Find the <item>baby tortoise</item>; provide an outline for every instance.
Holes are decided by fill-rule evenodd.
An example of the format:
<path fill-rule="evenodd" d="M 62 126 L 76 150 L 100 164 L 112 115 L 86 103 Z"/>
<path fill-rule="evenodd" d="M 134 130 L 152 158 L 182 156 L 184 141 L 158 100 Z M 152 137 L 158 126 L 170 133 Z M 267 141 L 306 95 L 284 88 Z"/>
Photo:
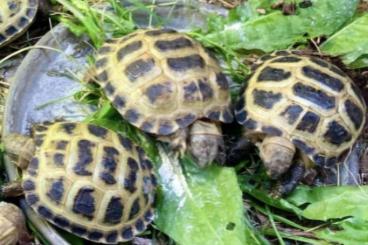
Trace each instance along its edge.
<path fill-rule="evenodd" d="M 254 142 L 258 142 L 261 157 L 270 177 L 276 179 L 286 172 L 294 161 L 308 167 L 314 164 L 321 167 L 329 167 L 341 161 L 359 136 L 361 132 L 366 119 L 366 105 L 359 90 L 347 75 L 337 67 L 319 58 L 303 56 L 285 51 L 279 51 L 272 54 L 261 57 L 253 73 L 248 82 L 248 86 L 242 94 L 235 108 L 235 115 L 237 122 L 245 127 L 247 136 Z M 293 189 L 298 181 L 290 180 L 292 184 L 285 188 L 285 193 Z M 300 172 L 293 176 L 299 179 L 304 175 L 300 167 L 295 167 Z"/>
<path fill-rule="evenodd" d="M 83 238 L 96 242 L 114 244 L 119 242 L 131 240 L 137 234 L 144 231 L 153 218 L 153 206 L 156 181 L 152 168 L 152 164 L 147 158 L 143 149 L 135 145 L 128 139 L 110 130 L 87 123 L 56 122 L 33 126 L 33 138 L 26 137 L 18 134 L 10 134 L 3 139 L 7 153 L 18 156 L 18 163 L 21 168 L 26 170 L 23 174 L 23 187 L 27 203 L 41 216 L 57 226 Z"/>
<path fill-rule="evenodd" d="M 0 3 L 0 47 L 2 47 L 15 39 L 24 33 L 30 25 L 34 19 L 36 15 L 39 4 L 39 0 L 1 0 Z"/>
<path fill-rule="evenodd" d="M 200 166 L 204 166 L 212 162 L 218 155 L 218 150 L 223 144 L 220 122 L 229 123 L 234 119 L 230 108 L 230 101 L 228 81 L 222 72 L 216 59 L 212 56 L 196 41 L 184 34 L 168 29 L 154 29 L 152 30 L 138 30 L 125 37 L 106 42 L 99 50 L 96 59 L 97 82 L 104 90 L 108 98 L 123 117 L 133 125 L 148 133 L 154 134 L 164 141 L 168 141 L 174 149 L 182 153 L 186 151 L 187 145 Z"/>

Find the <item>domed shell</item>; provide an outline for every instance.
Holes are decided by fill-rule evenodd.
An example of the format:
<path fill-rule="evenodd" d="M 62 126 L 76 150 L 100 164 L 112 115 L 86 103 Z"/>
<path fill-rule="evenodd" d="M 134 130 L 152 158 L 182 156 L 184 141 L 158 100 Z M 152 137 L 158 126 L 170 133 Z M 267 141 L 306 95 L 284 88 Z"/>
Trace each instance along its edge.
<path fill-rule="evenodd" d="M 130 240 L 138 233 L 144 231 L 153 218 L 154 188 L 156 181 L 152 171 L 152 164 L 147 158 L 143 150 L 128 139 L 110 130 L 90 124 L 82 123 L 59 122 L 47 125 L 37 125 L 34 129 L 34 139 L 36 146 L 35 154 L 26 171 L 23 175 L 23 186 L 28 204 L 40 215 L 52 223 L 61 228 L 92 241 L 106 243 L 115 243 Z"/>
<path fill-rule="evenodd" d="M 12 41 L 17 37 L 21 35 L 28 27 L 33 20 L 37 12 L 38 6 L 38 0 L 2 0 L 0 3 L 0 47 Z"/>
<path fill-rule="evenodd" d="M 354 84 L 348 76 L 337 67 L 319 58 L 303 56 L 284 51 L 280 51 L 261 58 L 258 66 L 248 81 L 248 85 L 236 105 L 235 114 L 237 121 L 247 129 L 248 133 L 258 133 L 275 136 L 281 136 L 290 140 L 299 149 L 318 165 L 328 165 L 335 164 L 347 151 L 359 136 L 365 123 L 366 111 L 366 106 L 358 88 Z"/>
<path fill-rule="evenodd" d="M 181 128 L 185 128 L 199 118 L 208 118 L 216 121 L 231 122 L 233 118 L 229 107 L 230 101 L 227 79 L 221 71 L 216 59 L 209 54 L 200 44 L 188 36 L 172 30 L 162 29 L 138 30 L 125 37 L 105 43 L 99 50 L 96 60 L 97 79 L 99 84 L 103 87 L 107 96 L 123 117 L 132 124 L 146 132 L 161 135 L 171 134 Z"/>

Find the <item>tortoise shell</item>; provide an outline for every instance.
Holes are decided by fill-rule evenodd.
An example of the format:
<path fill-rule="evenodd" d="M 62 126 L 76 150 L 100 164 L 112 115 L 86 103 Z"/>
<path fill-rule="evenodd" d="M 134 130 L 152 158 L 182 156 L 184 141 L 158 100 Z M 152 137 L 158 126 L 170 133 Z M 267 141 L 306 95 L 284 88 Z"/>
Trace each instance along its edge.
<path fill-rule="evenodd" d="M 233 120 L 231 111 L 229 107 L 230 101 L 228 90 L 228 81 L 221 71 L 216 59 L 209 54 L 200 44 L 188 36 L 169 29 L 155 29 L 153 30 L 138 30 L 125 37 L 107 42 L 99 49 L 96 60 L 97 79 L 109 99 L 124 118 L 132 124 L 146 132 L 161 135 L 169 135 L 181 128 L 185 128 L 199 118 L 206 118 L 216 121 L 229 122 Z"/>
<path fill-rule="evenodd" d="M 23 186 L 28 204 L 40 215 L 57 226 L 77 235 L 96 242 L 109 243 L 131 240 L 135 234 L 142 232 L 153 219 L 154 188 L 156 181 L 152 171 L 152 164 L 147 158 L 142 148 L 133 144 L 130 140 L 110 130 L 90 124 L 82 123 L 59 122 L 51 124 L 34 126 L 34 141 L 36 145 L 35 154 L 23 176 Z"/>
<path fill-rule="evenodd" d="M 32 22 L 37 12 L 38 6 L 38 0 L 2 0 L 0 3 L 0 47 L 12 41 L 23 33 L 28 27 Z"/>
<path fill-rule="evenodd" d="M 243 125 L 250 134 L 254 133 L 263 135 L 280 136 L 287 138 L 300 150 L 318 165 L 331 165 L 339 161 L 339 156 L 343 157 L 361 133 L 366 118 L 366 106 L 361 93 L 348 76 L 337 67 L 319 58 L 303 56 L 285 51 L 281 51 L 261 57 L 259 62 L 248 82 L 248 86 L 242 94 L 236 106 L 235 116 L 239 124 Z"/>

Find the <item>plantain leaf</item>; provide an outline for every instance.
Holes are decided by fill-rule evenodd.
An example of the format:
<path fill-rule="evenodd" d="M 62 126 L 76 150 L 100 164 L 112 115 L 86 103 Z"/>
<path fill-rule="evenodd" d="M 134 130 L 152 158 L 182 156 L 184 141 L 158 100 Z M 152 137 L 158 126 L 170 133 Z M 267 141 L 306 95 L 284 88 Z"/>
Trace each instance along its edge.
<path fill-rule="evenodd" d="M 218 43 L 232 49 L 240 49 L 251 50 L 256 49 L 268 52 L 280 49 L 285 49 L 298 42 L 305 42 L 309 38 L 325 35 L 330 35 L 337 31 L 342 26 L 351 19 L 355 12 L 358 0 L 314 0 L 309 8 L 298 8 L 296 14 L 288 16 L 283 15 L 281 11 L 271 11 L 269 14 L 257 16 L 254 12 L 250 12 L 248 21 L 239 21 L 224 25 L 224 28 L 215 32 L 210 32 L 206 35 L 206 39 L 213 42 Z M 255 8 L 251 8 L 246 9 L 248 12 Z M 247 4 L 255 4 L 256 0 Z M 274 1 L 269 1 L 269 5 L 273 2 Z M 225 24 L 228 21 L 224 19 Z M 264 3 L 261 7 L 265 7 Z"/>
<path fill-rule="evenodd" d="M 179 162 L 167 156 L 161 148 L 162 164 L 158 171 L 161 183 L 161 189 L 157 206 L 157 215 L 155 223 L 159 229 L 167 234 L 179 244 L 199 244 L 203 245 L 230 244 L 234 245 L 241 244 L 263 244 L 257 239 L 255 234 L 246 227 L 244 216 L 244 211 L 241 192 L 238 185 L 236 175 L 234 169 L 215 166 L 212 166 L 204 170 L 196 168 L 191 161 L 187 159 L 182 162 L 183 170 L 180 166 Z"/>
<path fill-rule="evenodd" d="M 368 14 L 365 14 L 343 28 L 328 39 L 323 44 L 320 48 L 325 53 L 334 56 L 341 56 L 344 63 L 354 68 L 368 67 Z"/>
<path fill-rule="evenodd" d="M 306 205 L 301 214 L 304 217 L 309 219 L 327 221 L 325 220 L 343 218 L 353 216 L 361 219 L 368 220 L 368 186 L 330 186 L 326 187 L 318 187 L 312 188 L 302 187 L 298 187 L 287 200 L 297 206 Z"/>

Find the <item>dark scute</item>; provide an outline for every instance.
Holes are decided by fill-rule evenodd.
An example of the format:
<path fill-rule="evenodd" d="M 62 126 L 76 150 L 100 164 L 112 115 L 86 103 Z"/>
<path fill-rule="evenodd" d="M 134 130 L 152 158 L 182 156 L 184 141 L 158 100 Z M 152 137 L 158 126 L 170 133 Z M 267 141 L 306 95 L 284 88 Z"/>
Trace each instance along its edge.
<path fill-rule="evenodd" d="M 184 37 L 180 37 L 173 40 L 159 40 L 154 43 L 155 47 L 162 51 L 167 51 L 176 50 L 193 46 L 193 43 L 188 39 Z"/>
<path fill-rule="evenodd" d="M 88 176 L 92 175 L 92 173 L 84 168 L 88 167 L 86 166 L 93 162 L 92 147 L 95 145 L 90 142 L 91 141 L 85 140 L 79 140 L 78 145 L 78 161 L 73 168 L 74 172 L 78 175 L 84 176 Z"/>
<path fill-rule="evenodd" d="M 99 231 L 91 231 L 90 233 L 89 231 L 88 238 L 91 240 L 97 241 L 99 240 L 103 237 L 103 233 L 102 233 Z"/>
<path fill-rule="evenodd" d="M 146 211 L 146 213 L 144 214 L 144 218 L 146 222 L 148 222 L 152 221 L 153 215 L 152 211 L 150 210 Z"/>
<path fill-rule="evenodd" d="M 148 73 L 154 68 L 155 64 L 155 63 L 154 59 L 150 58 L 145 60 L 141 59 L 137 60 L 126 66 L 125 70 L 124 71 L 125 74 L 131 82 L 134 82 L 141 77 Z"/>
<path fill-rule="evenodd" d="M 44 138 L 44 134 L 37 134 L 36 136 L 35 134 L 34 141 L 34 142 L 36 146 L 41 146 L 43 144 Z"/>
<path fill-rule="evenodd" d="M 359 129 L 363 121 L 363 117 L 364 117 L 362 110 L 353 102 L 350 100 L 346 100 L 344 104 L 348 115 L 357 130 Z"/>
<path fill-rule="evenodd" d="M 247 112 L 245 111 L 239 111 L 235 116 L 237 121 L 239 124 L 243 124 L 247 118 Z"/>
<path fill-rule="evenodd" d="M 117 231 L 113 231 L 115 232 L 112 232 L 107 235 L 106 236 L 106 241 L 109 243 L 115 243 L 117 239 L 118 234 Z"/>
<path fill-rule="evenodd" d="M 127 159 L 127 163 L 129 167 L 131 170 L 132 171 L 136 171 L 140 168 L 138 168 L 138 164 L 136 160 L 130 157 Z"/>
<path fill-rule="evenodd" d="M 257 127 L 257 122 L 252 119 L 249 119 L 245 121 L 242 125 L 247 128 L 251 130 L 256 129 Z"/>
<path fill-rule="evenodd" d="M 273 62 L 270 63 L 293 63 L 298 62 L 302 59 L 294 56 L 286 56 L 284 57 L 277 58 L 271 61 Z"/>
<path fill-rule="evenodd" d="M 195 54 L 191 55 L 182 57 L 174 58 L 169 58 L 167 59 L 167 63 L 170 68 L 175 71 L 181 72 L 182 71 L 186 71 L 190 69 L 199 68 L 204 68 L 205 64 L 205 62 L 203 58 L 199 55 L 198 54 Z"/>
<path fill-rule="evenodd" d="M 365 104 L 364 99 L 362 95 L 361 90 L 353 83 L 351 83 L 351 87 L 354 92 L 360 101 L 361 103 Z"/>
<path fill-rule="evenodd" d="M 261 62 L 262 61 L 266 61 L 274 57 L 275 56 L 269 55 L 271 54 L 267 54 L 260 57 Z"/>
<path fill-rule="evenodd" d="M 8 9 L 11 10 L 16 10 L 18 8 L 19 4 L 15 1 L 8 1 Z"/>
<path fill-rule="evenodd" d="M 350 141 L 352 137 L 351 135 L 342 125 L 335 121 L 333 121 L 328 124 L 328 129 L 324 135 L 325 139 L 332 144 L 337 145 L 339 145 L 343 143 L 344 142 L 348 142 Z"/>
<path fill-rule="evenodd" d="M 209 82 L 199 79 L 201 80 L 198 80 L 199 89 L 202 95 L 202 100 L 205 101 L 209 100 L 209 99 L 213 98 L 213 91 L 212 87 L 207 83 Z"/>
<path fill-rule="evenodd" d="M 119 197 L 112 197 L 107 207 L 104 219 L 104 222 L 110 224 L 116 224 L 120 223 L 122 218 L 124 207 L 121 201 L 121 198 Z"/>
<path fill-rule="evenodd" d="M 312 6 L 313 4 L 314 3 L 310 0 L 303 0 L 303 1 L 299 3 L 299 7 L 302 8 L 308 8 Z"/>
<path fill-rule="evenodd" d="M 108 81 L 108 76 L 106 71 L 102 71 L 101 73 L 97 75 L 96 79 L 100 82 L 104 82 Z"/>
<path fill-rule="evenodd" d="M 64 166 L 64 154 L 60 153 L 55 153 L 53 157 L 54 164 L 57 166 Z"/>
<path fill-rule="evenodd" d="M 39 207 L 38 205 L 37 211 L 41 216 L 47 219 L 52 219 L 53 215 L 52 211 L 48 208 L 44 206 L 40 205 Z"/>
<path fill-rule="evenodd" d="M 97 137 L 104 138 L 105 138 L 106 135 L 108 131 L 106 131 L 108 130 L 102 127 L 90 124 L 89 123 L 88 128 L 89 132 L 93 135 Z"/>
<path fill-rule="evenodd" d="M 213 120 L 218 121 L 220 118 L 220 113 L 221 115 L 220 111 L 210 111 L 207 116 L 207 118 Z"/>
<path fill-rule="evenodd" d="M 130 171 L 128 177 L 124 179 L 124 188 L 130 192 L 133 193 L 136 191 L 135 183 L 137 178 L 136 176 L 136 172 L 134 171 Z"/>
<path fill-rule="evenodd" d="M 152 174 L 150 175 L 151 179 L 151 182 L 153 186 L 157 186 L 157 181 L 156 177 Z"/>
<path fill-rule="evenodd" d="M 317 127 L 320 120 L 320 117 L 316 114 L 314 112 L 308 111 L 303 117 L 297 126 L 297 128 L 295 129 L 302 131 L 307 131 L 310 133 L 314 133 Z"/>
<path fill-rule="evenodd" d="M 144 131 L 146 132 L 150 132 L 152 130 L 153 126 L 154 125 L 150 122 L 146 121 L 147 122 L 143 122 L 139 128 L 140 128 Z"/>
<path fill-rule="evenodd" d="M 304 66 L 302 69 L 304 75 L 322 84 L 327 86 L 333 90 L 338 92 L 342 90 L 344 87 L 344 85 L 342 81 L 337 78 L 331 76 L 325 73 L 310 66 Z"/>
<path fill-rule="evenodd" d="M 0 42 L 4 42 L 6 39 L 6 37 L 4 35 L 0 34 Z"/>
<path fill-rule="evenodd" d="M 107 62 L 107 58 L 103 57 L 105 58 L 102 58 L 98 60 L 97 60 L 95 64 L 96 68 L 104 68 L 102 67 L 106 66 Z"/>
<path fill-rule="evenodd" d="M 26 26 L 29 22 L 29 20 L 27 18 L 23 17 L 21 17 L 18 22 L 17 26 L 20 28 L 22 28 Z"/>
<path fill-rule="evenodd" d="M 132 144 L 131 140 L 130 140 L 127 138 L 119 134 L 118 137 L 121 144 L 126 150 L 131 151 L 132 149 Z"/>
<path fill-rule="evenodd" d="M 155 84 L 148 87 L 146 91 L 146 95 L 151 103 L 155 103 L 157 99 L 166 94 L 168 94 L 172 92 L 172 90 L 169 83 L 168 84 L 162 83 L 164 84 Z"/>
<path fill-rule="evenodd" d="M 53 220 L 55 223 L 57 225 L 61 227 L 68 227 L 70 224 L 69 220 L 61 216 L 55 216 Z"/>
<path fill-rule="evenodd" d="M 105 92 L 106 90 L 106 94 L 111 95 L 113 95 L 115 91 L 115 88 L 110 84 L 112 83 L 106 83 L 105 87 L 104 88 Z"/>
<path fill-rule="evenodd" d="M 173 133 L 173 127 L 172 122 L 168 121 L 164 121 L 160 123 L 158 133 L 160 135 L 168 135 L 172 133 Z"/>
<path fill-rule="evenodd" d="M 139 198 L 136 198 L 131 207 L 131 209 L 129 215 L 129 220 L 130 220 L 134 219 L 137 214 L 139 213 L 140 209 Z"/>
<path fill-rule="evenodd" d="M 178 32 L 172 29 L 158 29 L 160 30 L 156 30 L 146 31 L 145 34 L 149 36 L 156 36 L 160 35 L 165 34 L 177 33 Z"/>
<path fill-rule="evenodd" d="M 140 49 L 141 49 L 142 45 L 142 41 L 135 41 L 121 48 L 117 53 L 117 60 L 120 61 L 126 56 Z"/>
<path fill-rule="evenodd" d="M 62 125 L 61 123 L 61 128 L 68 134 L 70 135 L 73 134 L 74 129 L 76 128 L 76 124 L 74 123 L 63 123 Z"/>
<path fill-rule="evenodd" d="M 198 88 L 195 82 L 191 82 L 191 83 L 183 87 L 184 91 L 184 96 L 185 100 L 190 101 L 192 101 L 199 100 L 198 96 L 196 96 L 198 89 Z"/>
<path fill-rule="evenodd" d="M 131 240 L 133 237 L 133 232 L 131 227 L 126 227 L 128 228 L 124 228 L 122 231 L 122 235 L 123 239 L 127 240 Z"/>
<path fill-rule="evenodd" d="M 282 81 L 287 79 L 291 76 L 291 72 L 283 70 L 283 69 L 269 67 L 265 67 L 259 74 L 257 81 L 259 82 L 266 81 Z"/>
<path fill-rule="evenodd" d="M 216 81 L 220 88 L 224 90 L 227 90 L 229 87 L 228 81 L 226 77 L 223 73 L 222 74 L 221 72 L 216 74 Z"/>
<path fill-rule="evenodd" d="M 113 147 L 107 146 L 106 145 L 103 149 L 104 153 L 102 161 L 104 168 L 105 169 L 112 173 L 115 172 L 115 171 L 117 164 L 115 157 L 119 157 L 119 153 L 117 149 Z"/>
<path fill-rule="evenodd" d="M 341 77 L 346 77 L 346 75 L 341 69 L 336 66 L 331 64 L 330 69 L 330 70 L 338 75 L 343 76 Z"/>
<path fill-rule="evenodd" d="M 286 118 L 289 124 L 291 125 L 295 123 L 299 117 L 301 113 L 303 110 L 301 106 L 297 105 L 291 105 L 287 107 L 280 115 Z"/>
<path fill-rule="evenodd" d="M 124 97 L 117 95 L 114 98 L 113 103 L 116 108 L 120 109 L 125 107 L 125 104 L 126 102 Z"/>
<path fill-rule="evenodd" d="M 56 149 L 61 150 L 65 150 L 68 143 L 68 141 L 62 140 L 58 141 L 56 143 Z"/>
<path fill-rule="evenodd" d="M 109 46 L 105 46 L 101 47 L 98 51 L 98 54 L 103 55 L 107 54 L 107 53 L 111 52 L 111 47 Z"/>
<path fill-rule="evenodd" d="M 5 33 L 9 36 L 13 35 L 18 32 L 17 28 L 13 27 L 15 26 L 12 26 L 8 27 L 5 31 Z"/>
<path fill-rule="evenodd" d="M 319 58 L 313 57 L 311 57 L 310 60 L 311 61 L 316 64 L 323 67 L 329 67 L 329 64 L 325 61 Z"/>
<path fill-rule="evenodd" d="M 140 219 L 139 218 L 136 222 L 135 226 L 138 232 L 142 232 L 145 228 L 144 222 Z"/>
<path fill-rule="evenodd" d="M 28 169 L 37 170 L 38 170 L 39 164 L 39 159 L 36 157 L 34 157 L 29 164 Z"/>
<path fill-rule="evenodd" d="M 84 187 L 80 189 L 75 197 L 73 207 L 73 212 L 80 214 L 90 219 L 94 218 L 95 206 L 95 200 L 92 194 L 95 190 L 91 187 Z"/>
<path fill-rule="evenodd" d="M 315 164 L 321 167 L 323 167 L 325 164 L 325 157 L 318 154 L 315 154 L 313 157 L 313 162 L 314 160 Z"/>
<path fill-rule="evenodd" d="M 126 121 L 127 119 L 130 123 L 134 123 L 135 122 L 139 119 L 140 115 L 136 110 L 132 109 L 128 110 L 125 114 Z"/>
<path fill-rule="evenodd" d="M 117 182 L 115 178 L 110 172 L 105 171 L 101 173 L 99 174 L 101 175 L 99 175 L 102 181 L 108 185 L 113 185 L 117 183 L 115 182 Z"/>
<path fill-rule="evenodd" d="M 277 56 L 285 56 L 290 54 L 290 52 L 285 50 L 279 50 L 281 51 L 276 51 L 275 54 Z"/>
<path fill-rule="evenodd" d="M 28 8 L 26 12 L 26 16 L 30 18 L 33 18 L 31 17 L 35 16 L 36 12 L 36 9 L 34 8 Z"/>
<path fill-rule="evenodd" d="M 184 128 L 191 124 L 192 123 L 196 120 L 196 116 L 193 114 L 189 114 L 191 113 L 187 114 L 176 119 L 176 123 L 178 124 L 180 128 Z"/>
<path fill-rule="evenodd" d="M 28 180 L 23 181 L 22 188 L 23 186 L 24 191 L 28 191 L 35 190 L 35 185 L 34 181 L 28 179 Z"/>
<path fill-rule="evenodd" d="M 33 194 L 28 194 L 26 195 L 26 199 L 27 203 L 31 206 L 39 201 L 39 199 L 38 195 L 31 193 Z"/>
<path fill-rule="evenodd" d="M 230 123 L 232 122 L 234 118 L 233 115 L 229 109 L 225 109 L 223 112 L 222 117 L 223 115 L 223 121 L 226 123 Z"/>
<path fill-rule="evenodd" d="M 271 109 L 274 105 L 276 103 L 282 99 L 282 94 L 280 93 L 274 93 L 270 91 L 269 92 L 267 91 L 255 89 L 252 93 L 253 95 L 255 105 L 256 104 L 262 107 L 267 109 Z"/>
<path fill-rule="evenodd" d="M 235 106 L 235 110 L 238 111 L 238 112 L 243 110 L 245 106 L 245 97 L 243 96 L 241 96 L 237 102 Z"/>
<path fill-rule="evenodd" d="M 82 236 L 87 232 L 86 228 L 83 227 L 79 225 L 75 224 L 73 224 L 72 226 L 71 224 L 71 229 L 72 233 L 76 234 L 77 235 Z"/>
<path fill-rule="evenodd" d="M 327 95 L 326 93 L 320 90 L 318 90 L 313 87 L 308 86 L 301 83 L 296 83 L 293 87 L 293 91 L 295 95 L 307 100 L 315 104 L 315 105 L 325 109 L 333 109 L 335 106 L 335 97 Z"/>
<path fill-rule="evenodd" d="M 269 126 L 263 126 L 261 130 L 265 133 L 272 136 L 280 136 L 282 135 L 282 131 L 279 129 L 275 127 Z"/>
<path fill-rule="evenodd" d="M 313 147 L 309 146 L 303 141 L 298 139 L 295 139 L 292 141 L 295 146 L 301 150 L 306 154 L 311 154 L 313 153 L 315 149 Z"/>
<path fill-rule="evenodd" d="M 61 202 L 63 195 L 65 191 L 64 186 L 64 182 L 62 178 L 60 178 L 52 183 L 51 187 L 47 193 L 47 195 L 50 199 L 58 204 Z"/>
<path fill-rule="evenodd" d="M 140 163 L 146 167 L 144 168 L 151 169 L 153 168 L 152 162 L 149 160 L 147 159 L 143 161 Z"/>

